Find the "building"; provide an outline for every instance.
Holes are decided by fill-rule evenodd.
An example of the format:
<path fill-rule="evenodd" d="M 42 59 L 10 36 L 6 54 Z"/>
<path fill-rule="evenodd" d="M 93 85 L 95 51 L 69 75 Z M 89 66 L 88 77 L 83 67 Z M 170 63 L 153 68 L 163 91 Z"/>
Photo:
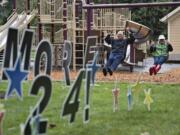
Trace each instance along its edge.
<path fill-rule="evenodd" d="M 169 60 L 170 61 L 180 61 L 180 7 L 177 8 L 165 16 L 161 19 L 160 20 L 160 21 L 168 24 L 168 39 L 173 46 L 174 50 L 174 51 L 170 53 Z"/>

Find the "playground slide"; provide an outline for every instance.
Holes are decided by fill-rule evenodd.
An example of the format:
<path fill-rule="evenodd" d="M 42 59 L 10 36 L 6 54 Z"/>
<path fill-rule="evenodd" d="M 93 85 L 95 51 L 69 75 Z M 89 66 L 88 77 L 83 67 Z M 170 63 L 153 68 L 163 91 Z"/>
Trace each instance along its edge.
<path fill-rule="evenodd" d="M 19 28 L 17 29 L 22 30 L 27 27 L 27 26 L 35 16 L 36 14 L 36 12 L 34 11 L 29 15 L 28 15 L 24 12 L 18 15 L 17 13 L 13 13 L 9 18 L 7 22 L 7 23 L 0 27 L 0 51 L 2 51 L 3 50 L 6 43 L 8 31 L 9 26 L 10 27 Z"/>

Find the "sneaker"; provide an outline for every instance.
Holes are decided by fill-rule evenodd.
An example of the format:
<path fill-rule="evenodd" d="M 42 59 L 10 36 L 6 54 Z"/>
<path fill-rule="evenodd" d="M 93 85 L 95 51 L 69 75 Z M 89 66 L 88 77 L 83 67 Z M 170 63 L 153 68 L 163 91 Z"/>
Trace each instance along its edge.
<path fill-rule="evenodd" d="M 109 68 L 108 67 L 108 71 L 110 75 L 111 77 L 113 74 L 112 70 Z"/>
<path fill-rule="evenodd" d="M 154 74 L 156 75 L 159 71 L 161 69 L 161 65 L 157 65 L 154 69 Z"/>
<path fill-rule="evenodd" d="M 105 68 L 103 68 L 103 75 L 106 76 L 107 74 L 107 72 Z"/>
<path fill-rule="evenodd" d="M 152 76 L 155 70 L 154 71 L 154 67 L 152 67 L 149 69 L 149 73 L 151 77 Z"/>

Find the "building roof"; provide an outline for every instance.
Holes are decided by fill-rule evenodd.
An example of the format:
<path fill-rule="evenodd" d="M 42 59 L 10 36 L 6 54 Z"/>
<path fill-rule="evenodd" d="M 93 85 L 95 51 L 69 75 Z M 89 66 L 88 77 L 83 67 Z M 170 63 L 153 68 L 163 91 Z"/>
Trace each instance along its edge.
<path fill-rule="evenodd" d="M 180 12 L 180 6 L 174 10 L 159 20 L 162 22 L 168 22 L 166 21 L 177 13 Z"/>

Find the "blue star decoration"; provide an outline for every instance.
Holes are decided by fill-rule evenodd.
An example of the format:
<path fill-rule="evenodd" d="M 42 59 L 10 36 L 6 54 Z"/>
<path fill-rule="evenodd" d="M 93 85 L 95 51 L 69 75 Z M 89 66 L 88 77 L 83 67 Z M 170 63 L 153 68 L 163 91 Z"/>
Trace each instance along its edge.
<path fill-rule="evenodd" d="M 96 55 L 94 56 L 92 64 L 87 64 L 87 68 L 91 68 L 92 69 L 92 73 L 91 77 L 92 83 L 94 86 L 96 75 L 96 73 L 100 67 L 100 64 L 96 64 L 97 59 L 99 54 L 98 51 L 94 54 Z"/>
<path fill-rule="evenodd" d="M 16 61 L 14 69 L 5 69 L 4 71 L 7 77 L 10 82 L 9 83 L 8 90 L 7 90 L 5 98 L 7 99 L 7 98 L 11 96 L 14 90 L 15 90 L 15 91 L 20 99 L 22 99 L 22 81 L 27 78 L 28 72 L 29 71 L 21 71 L 21 58 L 19 57 Z"/>

